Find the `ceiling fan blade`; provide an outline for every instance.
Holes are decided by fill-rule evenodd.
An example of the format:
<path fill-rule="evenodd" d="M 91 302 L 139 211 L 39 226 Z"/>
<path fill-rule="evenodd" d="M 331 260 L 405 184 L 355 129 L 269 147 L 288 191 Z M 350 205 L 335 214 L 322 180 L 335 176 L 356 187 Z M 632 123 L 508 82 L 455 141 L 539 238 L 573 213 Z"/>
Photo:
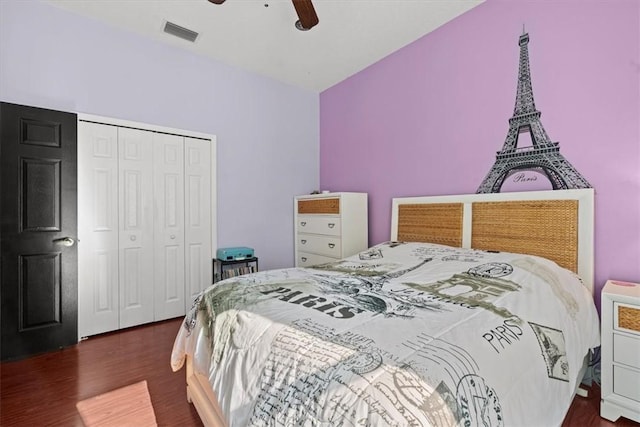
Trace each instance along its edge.
<path fill-rule="evenodd" d="M 312 0 L 292 0 L 295 9 L 299 18 L 299 22 L 300 26 L 296 25 L 299 29 L 305 30 L 309 30 L 314 26 L 318 24 L 319 20 L 312 3 Z"/>
<path fill-rule="evenodd" d="M 207 0 L 210 2 L 216 4 L 220 4 L 224 3 L 225 0 Z"/>

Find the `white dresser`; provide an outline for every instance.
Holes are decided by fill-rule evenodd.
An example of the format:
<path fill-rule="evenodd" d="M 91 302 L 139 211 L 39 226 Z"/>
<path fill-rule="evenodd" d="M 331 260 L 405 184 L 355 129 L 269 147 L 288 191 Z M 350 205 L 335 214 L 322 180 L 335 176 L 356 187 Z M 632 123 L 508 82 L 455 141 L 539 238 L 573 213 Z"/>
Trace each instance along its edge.
<path fill-rule="evenodd" d="M 640 284 L 609 280 L 602 290 L 601 307 L 601 332 L 602 336 L 601 353 L 601 380 L 602 381 L 600 415 L 613 422 L 621 416 L 635 421 L 640 422 Z"/>
<path fill-rule="evenodd" d="M 367 249 L 368 245 L 368 226 L 367 193 L 342 192 L 300 196 L 294 198 L 295 238 L 295 267 L 305 267 L 338 260 Z"/>

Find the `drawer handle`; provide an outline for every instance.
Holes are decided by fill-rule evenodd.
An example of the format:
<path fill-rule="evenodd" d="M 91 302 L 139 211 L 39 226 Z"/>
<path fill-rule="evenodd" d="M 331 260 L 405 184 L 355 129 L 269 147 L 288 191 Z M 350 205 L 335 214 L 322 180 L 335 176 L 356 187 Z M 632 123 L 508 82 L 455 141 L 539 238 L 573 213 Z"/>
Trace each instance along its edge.
<path fill-rule="evenodd" d="M 307 258 L 305 257 L 301 257 L 302 262 L 306 262 L 307 260 Z"/>
<path fill-rule="evenodd" d="M 301 242 L 301 244 L 306 244 L 307 242 L 307 240 L 306 239 L 302 239 Z"/>
<path fill-rule="evenodd" d="M 304 221 L 303 220 L 300 224 L 302 225 L 300 226 L 306 226 L 306 222 Z"/>
<path fill-rule="evenodd" d="M 335 246 L 335 244 L 333 243 L 328 243 L 329 248 L 333 249 Z"/>
<path fill-rule="evenodd" d="M 333 229 L 335 225 L 335 223 L 329 223 L 328 226 L 330 229 Z"/>

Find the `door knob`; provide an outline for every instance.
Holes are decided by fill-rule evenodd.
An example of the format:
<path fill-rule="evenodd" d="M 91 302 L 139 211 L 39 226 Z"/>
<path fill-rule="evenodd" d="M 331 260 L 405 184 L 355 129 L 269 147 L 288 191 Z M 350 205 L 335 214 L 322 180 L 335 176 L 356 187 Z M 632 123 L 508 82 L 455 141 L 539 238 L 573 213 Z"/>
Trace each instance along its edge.
<path fill-rule="evenodd" d="M 64 237 L 56 239 L 55 239 L 52 241 L 56 244 L 58 244 L 66 247 L 70 247 L 74 245 L 75 244 L 75 240 L 73 238 L 69 237 Z"/>

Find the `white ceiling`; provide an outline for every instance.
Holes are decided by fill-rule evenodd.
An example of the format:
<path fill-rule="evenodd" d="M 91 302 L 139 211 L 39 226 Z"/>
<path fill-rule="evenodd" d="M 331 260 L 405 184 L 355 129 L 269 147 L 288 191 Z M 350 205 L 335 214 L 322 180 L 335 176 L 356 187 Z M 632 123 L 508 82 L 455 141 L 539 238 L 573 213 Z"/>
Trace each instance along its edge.
<path fill-rule="evenodd" d="M 142 34 L 146 37 L 182 48 L 315 92 L 320 92 L 345 79 L 483 2 L 485 0 L 317 0 L 313 2 L 320 24 L 305 32 L 297 30 L 294 26 L 297 16 L 291 0 L 228 0 L 220 6 L 203 0 L 47 0 L 50 4 Z M 166 20 L 200 33 L 194 44 L 162 32 Z"/>

